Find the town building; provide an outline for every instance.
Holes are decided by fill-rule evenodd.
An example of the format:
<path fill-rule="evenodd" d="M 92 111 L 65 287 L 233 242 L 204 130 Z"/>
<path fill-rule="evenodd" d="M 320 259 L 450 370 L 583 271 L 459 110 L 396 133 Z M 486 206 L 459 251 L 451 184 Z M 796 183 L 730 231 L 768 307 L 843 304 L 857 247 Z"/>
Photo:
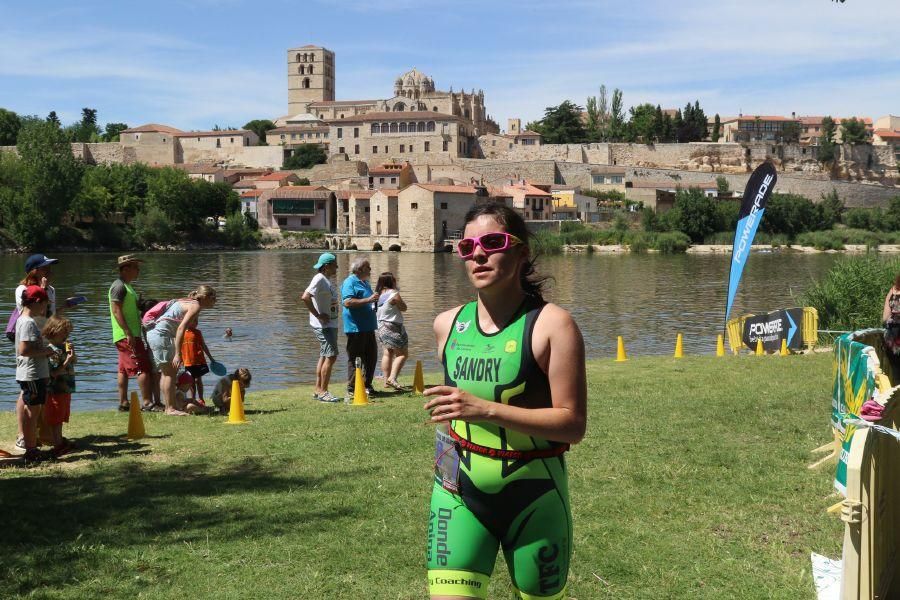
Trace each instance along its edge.
<path fill-rule="evenodd" d="M 398 189 L 403 188 L 413 182 L 413 172 L 411 166 L 407 161 L 403 163 L 387 163 L 369 168 L 368 176 L 369 189 L 394 188 Z"/>
<path fill-rule="evenodd" d="M 597 199 L 592 196 L 581 194 L 578 186 L 554 184 L 550 188 L 553 205 L 551 219 L 556 220 L 566 220 L 579 219 L 585 222 L 594 222 L 600 219 L 597 204 Z"/>
<path fill-rule="evenodd" d="M 314 230 L 335 231 L 337 217 L 335 192 L 329 190 L 309 189 L 313 186 L 285 186 L 266 190 L 258 196 L 257 205 L 258 220 L 260 227 L 291 231 Z"/>
<path fill-rule="evenodd" d="M 801 144 L 819 146 L 822 130 L 822 123 L 825 117 L 823 116 L 806 116 L 798 118 L 801 124 L 801 129 L 799 141 Z M 840 144 L 842 141 L 842 133 L 841 124 L 844 119 L 840 117 L 832 117 L 835 124 L 835 129 L 834 142 Z M 873 120 L 869 117 L 853 117 L 865 123 L 867 130 L 871 136 L 873 129 Z"/>
<path fill-rule="evenodd" d="M 624 194 L 626 190 L 626 172 L 625 167 L 600 165 L 596 166 L 591 169 L 591 190 L 603 192 L 610 191 L 616 191 Z"/>
<path fill-rule="evenodd" d="M 900 117 L 891 115 L 880 118 L 876 120 L 873 126 L 873 145 L 885 145 L 892 146 L 894 150 L 895 161 L 900 165 Z"/>
<path fill-rule="evenodd" d="M 335 97 L 335 70 L 334 53 L 324 48 L 311 45 L 305 45 L 298 48 L 288 49 L 287 54 L 288 80 L 288 110 L 290 115 L 296 115 L 309 112 L 309 105 L 314 102 L 333 101 Z"/>
<path fill-rule="evenodd" d="M 752 115 L 740 115 L 736 117 L 729 117 L 721 120 L 720 142 L 780 141 L 784 135 L 784 128 L 789 124 L 795 124 L 798 130 L 802 128 L 800 120 L 794 116 L 793 117 Z"/>
<path fill-rule="evenodd" d="M 640 180 L 629 181 L 626 190 L 626 198 L 631 201 L 643 203 L 643 206 L 658 212 L 665 212 L 674 206 L 676 194 L 679 189 L 698 189 L 706 196 L 712 198 L 718 198 L 718 185 L 716 181 L 683 184 L 672 180 L 664 181 Z"/>
<path fill-rule="evenodd" d="M 284 157 L 288 156 L 296 149 L 307 144 L 317 144 L 327 151 L 330 131 L 328 124 L 311 114 L 306 113 L 285 119 L 284 124 L 266 132 L 266 143 L 271 146 L 281 146 L 284 150 Z"/>
<path fill-rule="evenodd" d="M 523 216 L 524 220 L 550 220 L 553 210 L 553 197 L 550 192 L 523 180 L 507 182 L 501 186 L 504 193 L 512 198 L 512 207 Z"/>
<path fill-rule="evenodd" d="M 225 181 L 224 176 L 225 170 L 221 167 L 199 164 L 177 164 L 172 166 L 187 173 L 189 178 L 194 179 L 200 179 L 212 183 L 220 183 Z"/>

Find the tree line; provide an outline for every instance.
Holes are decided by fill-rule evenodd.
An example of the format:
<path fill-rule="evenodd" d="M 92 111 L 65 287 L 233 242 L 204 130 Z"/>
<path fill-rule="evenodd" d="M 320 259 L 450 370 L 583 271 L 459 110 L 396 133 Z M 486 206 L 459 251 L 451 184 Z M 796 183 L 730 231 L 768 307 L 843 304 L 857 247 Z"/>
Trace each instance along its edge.
<path fill-rule="evenodd" d="M 0 227 L 13 245 L 32 248 L 53 245 L 82 245 L 121 248 L 192 241 L 247 245 L 258 238 L 256 223 L 240 214 L 240 196 L 226 184 L 190 178 L 184 171 L 171 167 L 151 167 L 144 164 L 123 165 L 119 164 L 90 166 L 72 156 L 70 133 L 51 119 L 28 118 L 23 120 L 16 137 L 17 153 L 8 152 L 0 153 Z M 207 217 L 229 216 L 224 233 L 206 224 Z"/>

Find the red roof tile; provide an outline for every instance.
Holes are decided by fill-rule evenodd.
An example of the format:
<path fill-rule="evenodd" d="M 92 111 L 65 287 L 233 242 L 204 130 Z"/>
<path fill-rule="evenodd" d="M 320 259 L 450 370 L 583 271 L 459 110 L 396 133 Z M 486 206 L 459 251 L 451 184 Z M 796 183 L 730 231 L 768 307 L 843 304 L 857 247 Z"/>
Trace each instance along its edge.
<path fill-rule="evenodd" d="M 882 129 L 880 130 L 875 130 L 874 134 L 884 139 L 887 138 L 893 139 L 900 138 L 900 131 L 886 130 Z"/>
<path fill-rule="evenodd" d="M 279 172 L 274 172 L 267 175 L 262 176 L 256 179 L 256 181 L 281 181 L 288 178 L 297 176 L 293 173 L 288 171 L 281 171 Z"/>
<path fill-rule="evenodd" d="M 240 136 L 252 133 L 248 130 L 222 130 L 218 131 L 199 131 L 181 132 L 173 135 L 176 137 L 210 137 L 233 136 Z"/>
<path fill-rule="evenodd" d="M 433 192 L 450 193 L 470 194 L 474 194 L 476 190 L 473 186 L 455 185 L 443 185 L 437 184 L 417 183 L 416 185 L 422 188 Z"/>
<path fill-rule="evenodd" d="M 280 198 L 303 199 L 327 199 L 333 192 L 327 189 L 319 190 L 300 189 L 308 186 L 284 186 L 271 190 L 265 190 L 265 198 Z"/>

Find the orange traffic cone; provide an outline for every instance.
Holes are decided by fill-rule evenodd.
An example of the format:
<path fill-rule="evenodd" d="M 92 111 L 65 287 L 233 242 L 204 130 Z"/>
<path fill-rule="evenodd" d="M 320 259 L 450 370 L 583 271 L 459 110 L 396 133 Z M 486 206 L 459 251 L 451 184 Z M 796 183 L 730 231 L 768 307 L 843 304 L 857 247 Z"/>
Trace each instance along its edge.
<path fill-rule="evenodd" d="M 133 391 L 131 394 L 127 435 L 128 439 L 135 440 L 141 439 L 146 435 L 142 417 L 142 414 L 137 392 Z"/>

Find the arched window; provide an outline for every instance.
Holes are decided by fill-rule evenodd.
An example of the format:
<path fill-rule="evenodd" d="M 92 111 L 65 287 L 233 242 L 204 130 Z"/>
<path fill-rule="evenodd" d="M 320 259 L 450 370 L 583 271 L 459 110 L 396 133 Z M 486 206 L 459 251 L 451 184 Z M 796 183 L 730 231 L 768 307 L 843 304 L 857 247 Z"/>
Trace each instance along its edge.
<path fill-rule="evenodd" d="M 305 74 L 305 67 L 304 65 L 300 65 L 298 68 L 299 75 L 300 74 Z"/>
<path fill-rule="evenodd" d="M 396 122 L 392 122 L 390 125 L 390 132 L 393 133 L 397 133 L 398 131 L 398 126 Z"/>
<path fill-rule="evenodd" d="M 310 82 L 309 78 L 304 78 L 303 80 L 302 87 L 306 89 L 310 88 Z"/>
<path fill-rule="evenodd" d="M 399 103 L 395 104 L 393 110 L 396 111 L 404 111 L 406 107 L 404 103 L 402 102 L 397 102 Z"/>
<path fill-rule="evenodd" d="M 426 126 L 425 122 L 418 122 L 417 125 L 417 131 L 420 132 L 425 132 L 426 128 Z"/>
<path fill-rule="evenodd" d="M 402 133 L 406 133 L 407 131 L 407 124 L 403 122 L 399 123 L 399 132 Z"/>
<path fill-rule="evenodd" d="M 308 58 L 309 62 L 314 62 L 315 60 L 315 54 L 313 53 L 309 53 L 309 57 Z"/>
<path fill-rule="evenodd" d="M 387 123 L 382 123 L 381 126 L 381 133 L 389 133 L 389 124 Z"/>
<path fill-rule="evenodd" d="M 299 53 L 297 53 L 295 59 L 296 57 L 296 62 L 301 62 L 301 54 Z"/>
<path fill-rule="evenodd" d="M 430 120 L 427 124 L 426 129 L 429 133 L 435 131 L 435 122 L 431 121 Z"/>
<path fill-rule="evenodd" d="M 308 72 L 309 74 L 313 74 L 314 72 L 314 65 L 310 64 L 308 67 Z"/>
<path fill-rule="evenodd" d="M 464 111 L 464 114 L 465 118 L 470 118 L 470 111 L 467 107 Z"/>
<path fill-rule="evenodd" d="M 379 124 L 374 122 L 371 126 L 371 133 L 374 134 L 380 133 L 381 129 Z"/>

